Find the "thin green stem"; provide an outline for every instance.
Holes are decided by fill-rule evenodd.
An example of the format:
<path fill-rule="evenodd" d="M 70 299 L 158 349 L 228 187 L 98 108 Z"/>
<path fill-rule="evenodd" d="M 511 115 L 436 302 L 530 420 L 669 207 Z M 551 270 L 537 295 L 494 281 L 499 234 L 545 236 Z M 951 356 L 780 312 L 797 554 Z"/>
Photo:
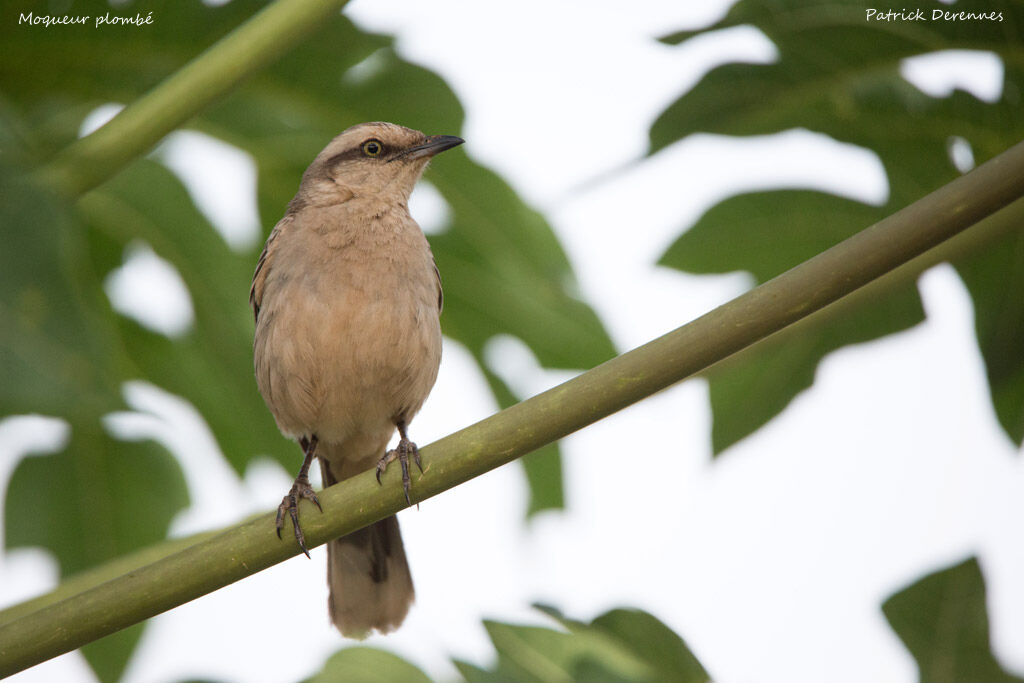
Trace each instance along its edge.
<path fill-rule="evenodd" d="M 124 109 L 106 125 L 69 146 L 39 171 L 43 179 L 71 196 L 77 196 L 102 183 L 131 161 L 149 150 L 166 135 L 230 91 L 245 79 L 282 56 L 344 6 L 348 0 L 276 0 L 172 75 L 157 87 Z"/>
<path fill-rule="evenodd" d="M 422 449 L 425 471 L 413 482 L 413 502 L 422 501 L 584 427 L 692 375 L 822 309 L 914 259 L 1024 196 L 1024 146 L 1023 142 L 921 200 L 796 267 L 670 333 Z M 0 677 L 9 675 L 196 598 L 300 553 L 293 537 L 277 540 L 272 514 L 268 513 L 201 540 L 148 564 L 20 616 L 0 626 Z M 313 547 L 397 512 L 406 505 L 396 471 L 388 474 L 381 489 L 370 471 L 326 489 L 319 497 L 325 513 L 319 515 L 311 504 L 301 503 L 306 543 Z"/>

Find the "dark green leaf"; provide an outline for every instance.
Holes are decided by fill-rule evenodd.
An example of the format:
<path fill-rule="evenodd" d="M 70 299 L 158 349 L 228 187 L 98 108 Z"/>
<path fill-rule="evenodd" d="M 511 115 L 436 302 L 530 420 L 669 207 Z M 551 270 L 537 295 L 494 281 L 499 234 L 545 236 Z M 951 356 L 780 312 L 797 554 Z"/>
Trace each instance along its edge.
<path fill-rule="evenodd" d="M 540 627 L 518 626 L 486 621 L 484 625 L 498 653 L 498 672 L 518 680 L 557 681 L 578 681 L 577 670 L 581 666 L 592 673 L 600 671 L 602 680 L 651 680 L 649 667 L 611 639 L 596 631 L 585 631 L 569 634 Z"/>
<path fill-rule="evenodd" d="M 185 494 L 175 465 L 148 446 L 126 445 L 99 432 L 100 416 L 123 408 L 120 389 L 125 380 L 146 379 L 192 402 L 202 413 L 237 472 L 256 455 L 268 453 L 290 468 L 298 464 L 297 449 L 279 434 L 255 387 L 251 363 L 252 324 L 246 296 L 259 246 L 239 255 L 224 244 L 174 177 L 153 161 L 141 159 L 72 207 L 29 182 L 26 170 L 76 138 L 84 116 L 100 104 L 132 102 L 267 4 L 262 0 L 235 0 L 220 7 L 141 0 L 125 10 L 101 0 L 75 0 L 73 15 L 154 13 L 154 23 L 140 30 L 121 27 L 67 26 L 47 29 L 0 21 L 2 99 L 0 107 L 0 287 L 0 415 L 39 412 L 67 419 L 74 444 L 68 453 L 22 464 L 10 485 L 7 501 L 19 510 L 30 500 L 43 461 L 65 480 L 52 494 L 80 493 L 87 474 L 116 471 L 122 479 L 92 493 L 101 498 L 100 516 L 85 515 L 81 496 L 64 499 L 76 514 L 56 515 L 30 507 L 32 514 L 9 513 L 7 541 L 61 547 L 62 572 L 68 573 L 161 537 Z M 307 164 L 332 136 L 359 120 L 389 119 L 433 133 L 458 133 L 464 116 L 456 97 L 437 75 L 398 59 L 389 37 L 365 34 L 338 14 L 314 38 L 189 123 L 251 153 L 258 166 L 258 199 L 265 234 L 282 214 Z M 612 345 L 591 309 L 573 297 L 572 271 L 549 226 L 502 181 L 458 152 L 439 160 L 429 176 L 451 205 L 452 223 L 434 245 L 449 290 L 444 332 L 468 345 L 479 360 L 486 341 L 498 333 L 523 338 L 546 366 L 585 368 L 613 355 Z M 171 340 L 113 313 L 102 288 L 105 276 L 121 263 L 127 244 L 143 241 L 181 273 L 194 305 L 195 327 Z M 548 447 L 526 465 L 534 491 L 530 510 L 561 506 L 561 467 L 556 447 Z M 86 655 L 104 681 L 118 676 L 139 633 L 135 629 L 90 647 Z M 117 528 L 141 505 L 127 491 L 145 493 L 151 514 L 137 515 L 130 530 Z M 132 466 L 148 458 L 155 469 L 143 472 Z M 85 524 L 94 533 L 88 546 L 79 528 Z M 151 490 L 158 472 L 163 482 L 158 492 Z"/>
<path fill-rule="evenodd" d="M 891 597 L 883 605 L 883 611 L 890 624 L 906 645 L 919 665 L 921 683 L 992 683 L 1024 680 L 1005 671 L 991 653 L 984 581 L 977 560 L 972 558 L 962 563 L 930 575 Z"/>
<path fill-rule="evenodd" d="M 550 509 L 562 509 L 564 505 L 564 495 L 562 463 L 557 444 L 549 444 L 520 459 L 529 482 L 530 498 L 527 510 L 528 519 L 539 512 Z M 500 407 L 505 408 L 527 397 L 516 397 L 505 383 L 487 367 L 483 360 L 478 360 L 493 393 L 498 400 Z"/>
<path fill-rule="evenodd" d="M 114 683 L 120 681 L 130 659 L 144 631 L 145 624 L 138 624 L 95 641 L 82 647 L 81 652 L 96 675 L 97 679 L 105 683 Z"/>
<path fill-rule="evenodd" d="M 185 482 L 175 459 L 161 447 L 151 442 L 129 443 L 115 440 L 104 433 L 97 422 L 72 425 L 71 440 L 66 450 L 55 455 L 26 458 L 20 462 L 11 479 L 5 503 L 6 538 L 8 547 L 42 546 L 56 556 L 64 577 L 163 539 L 174 515 L 188 503 Z M 107 637 L 83 648 L 83 652 L 101 681 L 118 680 L 142 631 L 141 625 Z"/>
<path fill-rule="evenodd" d="M 732 269 L 750 272 L 759 284 L 847 238 L 864 227 L 884 217 L 884 211 L 855 201 L 817 192 L 790 190 L 738 195 L 725 200 L 710 209 L 669 247 L 658 263 L 694 273 L 721 273 Z"/>
<path fill-rule="evenodd" d="M 654 668 L 662 681 L 701 682 L 709 680 L 709 676 L 689 649 L 684 640 L 652 615 L 639 610 L 616 609 L 601 615 L 592 622 L 592 626 L 615 638 L 630 649 L 633 653 Z"/>
<path fill-rule="evenodd" d="M 255 257 L 233 251 L 193 205 L 181 183 L 163 166 L 144 158 L 79 202 L 92 230 L 94 253 L 120 252 L 134 240 L 142 240 L 176 267 L 191 295 L 196 324 L 179 339 L 170 339 L 123 318 L 118 322 L 121 339 L 142 377 L 192 402 L 212 426 L 219 445 L 237 471 L 241 473 L 255 454 L 271 454 L 289 470 L 298 466 L 299 449 L 280 435 L 256 388 L 252 364 L 252 315 L 247 299 Z"/>
<path fill-rule="evenodd" d="M 322 670 L 307 681 L 307 683 L 334 683 L 340 681 L 355 683 L 430 683 L 430 678 L 417 667 L 398 656 L 389 652 L 374 648 L 357 646 L 344 648 L 330 657 Z"/>
<path fill-rule="evenodd" d="M 614 355 L 614 347 L 593 311 L 570 294 L 573 284 L 571 268 L 549 225 L 537 212 L 527 207 L 499 177 L 459 152 L 439 158 L 426 175 L 450 205 L 451 221 L 444 233 L 430 237 L 444 285 L 446 302 L 441 324 L 446 335 L 464 343 L 478 360 L 503 408 L 514 400 L 497 385 L 482 361 L 484 344 L 498 333 L 522 338 L 546 367 L 581 368 L 593 366 Z M 259 168 L 259 203 L 266 230 L 280 217 L 306 165 L 328 140 L 350 124 L 365 120 L 392 120 L 430 132 L 455 133 L 461 128 L 462 110 L 451 91 L 434 73 L 399 60 L 386 38 L 361 36 L 344 17 L 338 17 L 329 29 L 340 39 L 332 41 L 310 41 L 246 86 L 236 96 L 201 116 L 197 126 L 242 148 L 254 156 Z M 558 448 L 551 445 L 524 462 L 531 487 L 530 513 L 563 505 Z M 361 78 L 346 76 L 352 65 L 372 55 Z M 323 68 L 309 69 L 308 64 L 331 65 L 326 79 Z M 401 99 L 388 95 L 403 92 Z"/>
<path fill-rule="evenodd" d="M 185 484 L 178 463 L 158 445 L 128 443 L 110 438 L 99 425 L 104 413 L 122 408 L 119 386 L 129 364 L 117 339 L 115 317 L 108 304 L 89 254 L 88 233 L 62 199 L 34 185 L 22 165 L 30 159 L 13 133 L 20 125 L 10 118 L 0 122 L 6 154 L 0 160 L 0 255 L 0 315 L 6 322 L 0 329 L 0 414 L 35 412 L 63 416 L 71 426 L 71 441 L 65 453 L 24 460 L 18 465 L 9 484 L 5 501 L 5 533 L 8 547 L 42 546 L 56 555 L 63 577 L 162 539 L 173 515 L 187 503 Z M 139 625 L 82 648 L 85 656 L 101 681 L 118 680 L 143 629 Z"/>
<path fill-rule="evenodd" d="M 669 681 L 682 683 L 708 681 L 708 676 L 681 638 L 652 616 L 638 610 L 617 609 L 602 615 L 589 624 L 565 618 L 554 608 L 537 605 L 538 609 L 557 620 L 568 633 L 540 627 L 528 627 L 485 621 L 485 626 L 498 653 L 498 663 L 492 671 L 457 661 L 456 665 L 467 681 L 502 683 L 506 681 L 600 681 L 610 683 L 624 681 Z"/>
<path fill-rule="evenodd" d="M 1007 66 L 1003 98 L 988 104 L 960 90 L 945 98 L 930 98 L 900 76 L 902 59 L 944 49 L 988 50 L 1004 55 L 1024 20 L 1024 7 L 1000 6 L 1005 21 L 866 21 L 867 2 L 790 0 L 767 2 L 749 0 L 736 4 L 722 21 L 705 31 L 678 33 L 665 41 L 678 42 L 708 31 L 749 23 L 762 31 L 778 46 L 779 60 L 769 65 L 728 64 L 715 69 L 662 113 L 650 130 L 652 153 L 697 131 L 735 136 L 769 134 L 797 128 L 818 132 L 877 152 L 889 177 L 890 195 L 886 205 L 875 208 L 814 192 L 759 193 L 732 198 L 713 208 L 662 257 L 663 264 L 693 272 L 710 273 L 747 270 L 761 283 L 946 183 L 958 175 L 946 150 L 953 136 L 967 140 L 979 164 L 1024 137 L 1024 120 L 1019 113 L 1023 76 L 1011 53 Z M 816 326 L 805 337 L 793 330 L 734 358 L 709 373 L 714 414 L 714 445 L 716 453 L 760 427 L 812 382 L 818 361 L 830 350 L 913 326 L 923 317 L 916 293 L 906 286 L 828 326 Z M 991 244 L 988 255 L 974 255 L 969 265 L 957 263 L 976 301 L 980 344 L 986 361 L 997 413 L 1005 429 L 1018 445 L 1024 438 L 1024 354 L 1009 352 L 1020 348 L 1024 311 L 987 285 L 1015 278 L 1014 246 Z M 990 12 L 994 8 L 976 0 L 956 3 L 956 11 Z M 950 7 L 937 2 L 921 6 L 925 13 Z"/>
<path fill-rule="evenodd" d="M 709 681 L 708 675 L 682 638 L 649 613 L 634 609 L 615 609 L 597 617 L 589 624 L 567 619 L 557 610 L 548 606 L 536 605 L 537 608 L 556 619 L 571 632 L 575 634 L 591 631 L 597 631 L 610 638 L 650 667 L 651 680 L 684 683 Z"/>
<path fill-rule="evenodd" d="M 119 321 L 112 344 L 123 348 L 128 365 L 111 374 L 115 382 L 126 377 L 147 379 L 191 401 L 201 411 L 237 471 L 257 454 L 269 453 L 290 468 L 296 461 L 294 448 L 278 435 L 251 378 L 251 325 L 245 299 L 258 248 L 241 255 L 230 251 L 196 210 L 178 183 L 148 162 L 139 162 L 83 200 L 83 214 L 93 230 L 88 234 L 92 266 L 101 277 L 115 265 L 124 245 L 140 238 L 180 271 L 196 307 L 196 327 L 181 339 L 169 340 L 127 320 Z M 248 151 L 258 163 L 258 201 L 266 233 L 282 214 L 307 164 L 330 138 L 349 125 L 364 120 L 389 119 L 431 132 L 458 133 L 464 114 L 455 96 L 436 74 L 398 59 L 388 37 L 365 34 L 340 14 L 324 25 L 319 34 L 194 120 L 191 125 Z M 465 343 L 478 359 L 488 338 L 504 332 L 524 339 L 544 365 L 569 368 L 590 367 L 614 354 L 611 342 L 591 309 L 572 296 L 572 271 L 548 224 L 525 205 L 502 180 L 458 152 L 439 161 L 428 175 L 452 206 L 452 225 L 433 245 L 446 285 L 445 333 Z M 156 21 L 144 31 L 68 28 L 59 32 L 13 30 L 5 23 L 0 35 L 14 56 L 0 65 L 4 83 L 25 85 L 7 89 L 12 105 L 36 123 L 30 133 L 47 152 L 73 139 L 82 116 L 92 107 L 108 101 L 130 102 L 263 6 L 258 0 L 237 0 L 216 9 L 193 3 L 135 3 L 131 13 L 154 11 Z M 526 466 L 535 489 L 531 510 L 562 505 L 557 447 L 549 447 Z M 75 13 L 101 15 L 110 7 L 100 0 L 76 2 Z"/>
<path fill-rule="evenodd" d="M 988 220 L 1004 222 L 1011 227 L 1005 231 L 1005 236 L 985 249 L 957 259 L 955 266 L 973 296 L 975 313 L 975 325 L 979 346 L 984 358 L 995 411 L 1000 423 L 1014 442 L 1021 445 L 1024 439 L 1024 331 L 1024 280 L 1024 203 L 1018 202 Z"/>
<path fill-rule="evenodd" d="M 97 312 L 89 309 L 96 292 L 77 293 L 73 281 L 82 257 L 83 235 L 61 199 L 32 183 L 23 168 L 6 155 L 0 158 L 0 238 L 4 247 L 0 251 L 0 316 L 5 322 L 0 328 L 0 414 L 36 412 L 60 416 L 83 409 L 82 402 L 91 399 L 108 408 L 116 405 L 117 384 L 112 382 L 111 363 L 103 345 L 107 330 L 96 324 Z M 0 127 L 11 132 L 14 122 L 0 122 Z"/>
<path fill-rule="evenodd" d="M 536 605 L 538 609 L 558 621 L 568 633 L 540 627 L 528 627 L 485 621 L 485 625 L 498 653 L 498 662 L 492 671 L 455 660 L 456 667 L 469 683 L 509 683 L 513 681 L 597 681 L 611 683 L 627 681 L 660 681 L 676 683 L 702 683 L 710 678 L 681 638 L 653 616 L 640 610 L 616 609 L 599 616 L 589 624 L 564 617 L 558 610 L 550 606 Z"/>
<path fill-rule="evenodd" d="M 453 663 L 467 683 L 518 683 L 519 679 L 516 678 L 507 673 L 496 671 L 489 671 L 463 661 L 453 659 Z"/>
<path fill-rule="evenodd" d="M 661 263 L 694 273 L 712 273 L 739 269 L 752 273 L 758 284 L 830 247 L 883 217 L 881 210 L 827 194 L 805 191 L 779 191 L 734 196 L 713 207 L 673 244 L 661 259 Z M 711 402 L 714 415 L 712 437 L 714 453 L 719 453 L 778 414 L 797 394 L 812 385 L 817 360 L 833 350 L 908 328 L 924 319 L 915 286 L 908 284 L 869 307 L 845 309 L 844 314 L 830 316 L 828 322 L 795 326 L 719 364 L 709 372 Z"/>

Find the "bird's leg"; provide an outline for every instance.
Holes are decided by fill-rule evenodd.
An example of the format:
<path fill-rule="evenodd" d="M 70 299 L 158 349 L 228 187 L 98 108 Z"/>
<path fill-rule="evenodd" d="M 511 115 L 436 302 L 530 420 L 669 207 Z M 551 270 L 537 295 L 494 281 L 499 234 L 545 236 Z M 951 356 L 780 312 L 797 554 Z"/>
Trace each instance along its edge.
<path fill-rule="evenodd" d="M 407 426 L 405 420 L 397 420 L 396 425 L 400 435 L 400 440 L 396 448 L 389 451 L 378 461 L 376 472 L 377 481 L 381 484 L 381 476 L 390 463 L 397 459 L 401 465 L 403 489 L 407 503 L 411 505 L 409 493 L 411 486 L 408 461 L 410 453 L 416 465 L 423 472 L 419 450 L 415 443 L 408 439 L 406 430 Z"/>
<path fill-rule="evenodd" d="M 309 482 L 308 473 L 315 454 L 318 438 L 314 435 L 309 438 L 302 437 L 299 442 L 305 455 L 304 459 L 297 476 L 289 492 L 283 499 L 277 513 L 276 524 L 277 535 L 281 539 L 281 530 L 284 524 L 284 516 L 286 512 L 290 515 L 298 544 L 307 557 L 310 557 L 298 519 L 298 499 L 305 498 L 310 500 L 323 512 L 319 501 Z"/>

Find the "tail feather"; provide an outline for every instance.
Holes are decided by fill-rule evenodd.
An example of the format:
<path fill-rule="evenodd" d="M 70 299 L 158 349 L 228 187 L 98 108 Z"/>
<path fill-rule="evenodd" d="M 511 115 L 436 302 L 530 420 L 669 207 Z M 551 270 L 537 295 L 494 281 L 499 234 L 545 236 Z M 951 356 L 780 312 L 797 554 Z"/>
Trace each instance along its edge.
<path fill-rule="evenodd" d="M 414 598 L 414 590 L 400 535 L 397 518 L 393 516 L 328 543 L 328 583 L 330 590 L 328 603 L 331 620 L 345 637 L 363 638 L 375 629 L 382 633 L 393 631 L 402 623 Z"/>
<path fill-rule="evenodd" d="M 405 554 L 397 518 L 392 516 L 328 543 L 328 580 L 329 592 L 328 606 L 331 621 L 345 637 L 364 638 L 374 629 L 384 634 L 394 630 L 402 623 L 415 597 L 410 571 Z M 325 486 L 336 483 L 327 463 L 320 460 Z"/>

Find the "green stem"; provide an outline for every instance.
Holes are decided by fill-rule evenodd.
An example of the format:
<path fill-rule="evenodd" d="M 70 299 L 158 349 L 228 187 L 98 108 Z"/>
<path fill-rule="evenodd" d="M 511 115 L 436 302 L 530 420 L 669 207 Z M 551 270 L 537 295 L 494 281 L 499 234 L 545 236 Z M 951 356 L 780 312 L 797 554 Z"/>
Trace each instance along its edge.
<path fill-rule="evenodd" d="M 415 479 L 412 491 L 415 502 L 422 501 L 584 427 L 708 367 L 814 313 L 926 252 L 1024 195 L 1024 146 L 1023 142 L 912 205 L 690 323 L 560 385 L 423 448 L 424 473 Z M 276 539 L 272 514 L 265 514 L 203 539 L 162 558 L 0 625 L 0 677 L 12 674 L 213 591 L 298 554 L 295 538 Z M 399 511 L 406 506 L 396 471 L 391 471 L 380 488 L 369 471 L 327 489 L 319 496 L 325 513 L 319 515 L 311 504 L 303 503 L 301 513 L 307 544 L 318 545 Z"/>
<path fill-rule="evenodd" d="M 158 86 L 123 110 L 107 124 L 63 150 L 39 171 L 43 179 L 71 196 L 78 196 L 108 179 L 129 162 L 148 151 L 165 136 L 265 66 L 282 56 L 344 6 L 348 0 L 276 0 L 190 62 Z"/>

